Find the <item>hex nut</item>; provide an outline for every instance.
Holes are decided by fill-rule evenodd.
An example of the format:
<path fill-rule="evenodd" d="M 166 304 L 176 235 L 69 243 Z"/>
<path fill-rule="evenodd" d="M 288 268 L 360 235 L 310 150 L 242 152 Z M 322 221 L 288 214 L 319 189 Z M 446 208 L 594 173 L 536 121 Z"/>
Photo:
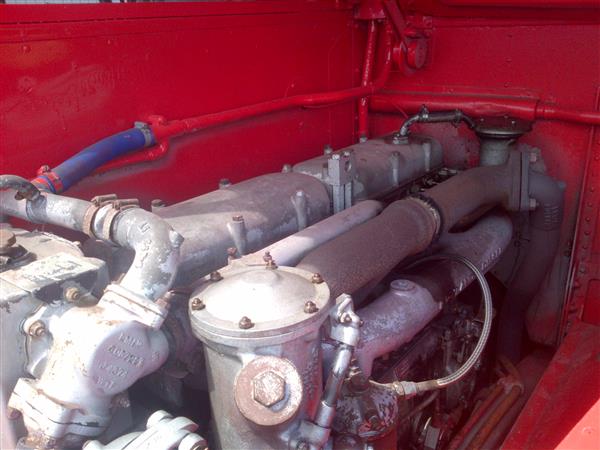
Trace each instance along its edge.
<path fill-rule="evenodd" d="M 304 306 L 304 312 L 308 314 L 312 314 L 317 312 L 320 310 L 319 309 L 315 303 L 316 302 L 311 301 L 307 301 Z"/>
<path fill-rule="evenodd" d="M 254 323 L 251 320 L 251 319 L 246 316 L 243 316 L 240 320 L 238 324 L 240 329 L 249 329 L 253 327 L 254 327 Z"/>
<path fill-rule="evenodd" d="M 193 298 L 190 303 L 190 306 L 192 310 L 196 311 L 201 310 L 205 308 L 205 303 L 199 298 Z"/>
<path fill-rule="evenodd" d="M 43 322 L 38 320 L 37 320 L 30 325 L 27 331 L 28 334 L 33 337 L 39 337 L 45 334 L 46 330 L 46 328 Z"/>
<path fill-rule="evenodd" d="M 314 273 L 311 279 L 312 283 L 316 284 L 320 284 L 324 282 L 324 280 L 321 274 L 319 273 Z"/>
<path fill-rule="evenodd" d="M 283 378 L 273 371 L 270 370 L 256 376 L 252 381 L 253 389 L 253 396 L 254 400 L 266 407 L 269 407 L 284 399 L 285 393 L 285 379 Z"/>
<path fill-rule="evenodd" d="M 81 291 L 79 288 L 75 287 L 71 287 L 65 290 L 65 299 L 70 302 L 76 302 L 81 299 L 82 295 Z"/>
<path fill-rule="evenodd" d="M 213 282 L 221 281 L 223 278 L 219 271 L 214 271 L 210 273 L 210 281 L 215 281 Z"/>

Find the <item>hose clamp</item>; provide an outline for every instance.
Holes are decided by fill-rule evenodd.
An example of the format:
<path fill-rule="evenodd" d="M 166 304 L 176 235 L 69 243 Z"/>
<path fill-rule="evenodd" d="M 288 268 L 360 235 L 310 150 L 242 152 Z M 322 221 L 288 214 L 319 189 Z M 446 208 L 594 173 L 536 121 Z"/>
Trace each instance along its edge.
<path fill-rule="evenodd" d="M 113 222 L 117 215 L 123 210 L 131 208 L 139 207 L 139 201 L 136 199 L 118 199 L 116 194 L 107 194 L 94 197 L 91 200 L 91 204 L 86 211 L 83 218 L 82 231 L 89 236 L 93 238 L 98 238 L 106 240 L 111 240 L 111 230 Z M 99 210 L 108 205 L 112 206 L 103 218 L 101 236 L 97 236 L 94 232 L 94 221 Z"/>
<path fill-rule="evenodd" d="M 414 194 L 410 196 L 409 195 L 408 199 L 418 202 L 420 205 L 425 206 L 432 215 L 434 219 L 435 225 L 434 238 L 433 236 L 432 242 L 435 242 L 440 237 L 441 233 L 444 228 L 444 221 L 442 213 L 440 208 L 434 200 L 427 196 L 422 194 Z"/>

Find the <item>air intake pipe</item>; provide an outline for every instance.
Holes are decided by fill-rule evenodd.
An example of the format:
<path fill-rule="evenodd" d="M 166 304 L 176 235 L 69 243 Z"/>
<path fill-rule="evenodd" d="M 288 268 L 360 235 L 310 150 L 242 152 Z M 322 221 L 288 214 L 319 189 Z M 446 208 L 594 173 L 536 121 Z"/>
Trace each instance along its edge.
<path fill-rule="evenodd" d="M 343 293 L 353 293 L 374 280 L 381 279 L 405 258 L 425 250 L 441 233 L 445 233 L 462 218 L 484 205 L 502 204 L 508 209 L 518 209 L 519 205 L 514 191 L 520 192 L 521 176 L 521 156 L 514 153 L 505 166 L 479 167 L 464 172 L 426 191 L 425 195 L 396 201 L 389 205 L 380 215 L 316 249 L 305 257 L 297 267 L 321 274 L 330 287 L 334 298 Z"/>

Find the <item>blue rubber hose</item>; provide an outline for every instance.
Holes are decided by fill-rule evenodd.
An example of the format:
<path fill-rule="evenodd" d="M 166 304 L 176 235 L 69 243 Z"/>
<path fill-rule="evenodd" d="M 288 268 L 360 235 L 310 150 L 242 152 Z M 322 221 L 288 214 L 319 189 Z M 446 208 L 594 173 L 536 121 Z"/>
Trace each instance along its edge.
<path fill-rule="evenodd" d="M 156 141 L 150 128 L 144 124 L 118 133 L 103 139 L 82 150 L 53 169 L 49 172 L 42 174 L 33 182 L 55 193 L 65 191 L 82 179 L 106 163 L 130 152 L 154 145 Z"/>

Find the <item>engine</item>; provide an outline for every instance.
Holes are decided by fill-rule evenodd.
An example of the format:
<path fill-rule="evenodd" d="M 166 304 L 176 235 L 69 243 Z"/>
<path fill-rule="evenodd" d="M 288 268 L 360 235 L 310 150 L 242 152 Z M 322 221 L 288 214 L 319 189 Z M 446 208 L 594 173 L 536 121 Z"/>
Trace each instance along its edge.
<path fill-rule="evenodd" d="M 217 190 L 170 206 L 156 200 L 148 212 L 136 200 L 101 194 L 87 201 L 52 192 L 41 183 L 3 175 L 1 188 L 0 309 L 3 363 L 0 369 L 3 448 L 158 449 L 426 449 L 493 448 L 512 424 L 505 419 L 518 404 L 524 389 L 515 365 L 522 353 L 525 311 L 557 251 L 564 185 L 544 173 L 540 150 L 517 142 L 530 125 L 509 117 L 472 119 L 458 111 L 423 111 L 393 134 L 340 149 L 325 148 L 322 155 L 237 184 L 223 181 Z M 435 138 L 410 133 L 413 122 L 465 121 L 475 132 L 480 142 L 480 166 L 461 170 L 444 166 L 443 149 Z M 509 249 L 523 232 L 529 236 L 528 252 L 515 264 Z"/>

